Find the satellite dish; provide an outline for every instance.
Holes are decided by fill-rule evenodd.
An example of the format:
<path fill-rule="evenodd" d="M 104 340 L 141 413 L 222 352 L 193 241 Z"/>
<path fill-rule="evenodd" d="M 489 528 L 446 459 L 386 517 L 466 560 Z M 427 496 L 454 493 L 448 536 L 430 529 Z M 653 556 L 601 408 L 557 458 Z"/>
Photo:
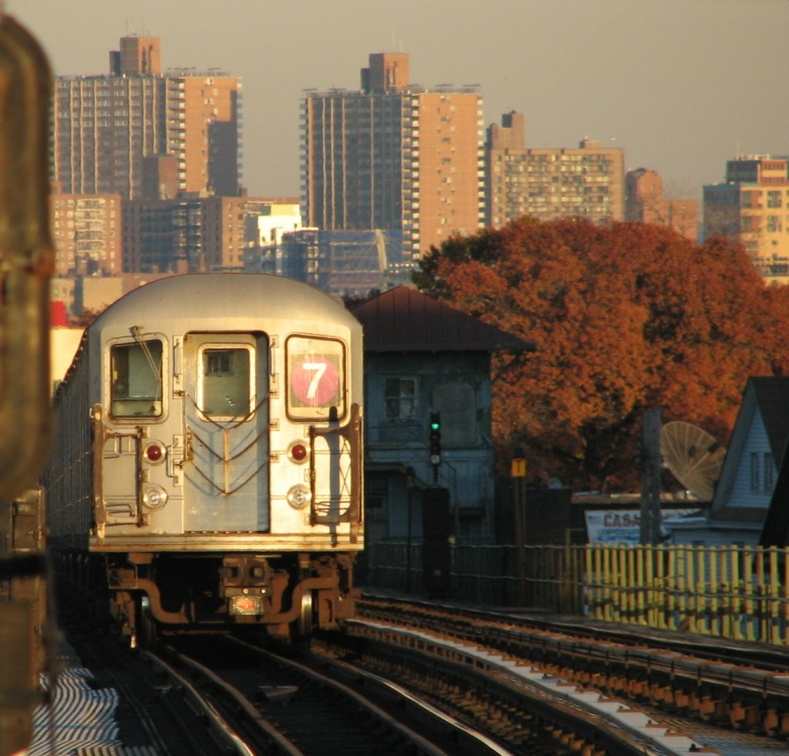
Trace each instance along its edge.
<path fill-rule="evenodd" d="M 679 421 L 674 421 L 664 424 L 661 430 L 661 453 L 664 463 L 679 482 L 687 489 L 703 500 L 711 501 L 714 491 L 714 483 L 719 479 L 726 450 L 712 435 L 692 424 Z"/>

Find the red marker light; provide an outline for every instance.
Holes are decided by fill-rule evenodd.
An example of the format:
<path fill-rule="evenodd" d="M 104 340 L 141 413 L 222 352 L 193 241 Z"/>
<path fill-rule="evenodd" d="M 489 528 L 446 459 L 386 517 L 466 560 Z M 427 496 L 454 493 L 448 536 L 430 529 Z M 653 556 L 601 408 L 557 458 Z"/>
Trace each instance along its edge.
<path fill-rule="evenodd" d="M 155 464 L 161 462 L 165 455 L 165 447 L 157 441 L 146 446 L 143 451 L 144 458 L 150 463 Z"/>
<path fill-rule="evenodd" d="M 290 447 L 290 455 L 292 459 L 296 462 L 301 462 L 305 460 L 307 456 L 307 449 L 305 445 L 300 443 L 296 443 Z"/>

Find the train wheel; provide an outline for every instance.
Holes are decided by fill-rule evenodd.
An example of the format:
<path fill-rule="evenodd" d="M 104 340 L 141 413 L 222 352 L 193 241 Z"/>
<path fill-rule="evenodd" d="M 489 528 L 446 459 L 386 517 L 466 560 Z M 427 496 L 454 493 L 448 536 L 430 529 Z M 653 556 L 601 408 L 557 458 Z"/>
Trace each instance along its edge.
<path fill-rule="evenodd" d="M 311 591 L 306 591 L 301 600 L 300 615 L 296 625 L 295 631 L 297 639 L 301 641 L 307 640 L 311 637 L 314 627 L 315 610 L 313 592 Z"/>
<path fill-rule="evenodd" d="M 135 618 L 136 620 L 131 642 L 132 647 L 142 650 L 151 650 L 156 642 L 158 633 L 158 627 L 150 609 L 150 601 L 148 596 L 144 595 L 136 599 L 135 606 Z"/>

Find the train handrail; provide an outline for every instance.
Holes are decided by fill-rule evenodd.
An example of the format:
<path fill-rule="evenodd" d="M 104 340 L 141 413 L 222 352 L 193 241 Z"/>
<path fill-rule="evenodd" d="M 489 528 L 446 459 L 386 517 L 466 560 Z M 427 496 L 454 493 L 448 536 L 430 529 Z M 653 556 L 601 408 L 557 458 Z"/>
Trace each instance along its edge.
<path fill-rule="evenodd" d="M 321 524 L 334 524 L 348 521 L 351 525 L 351 542 L 358 536 L 358 530 L 362 520 L 362 467 L 360 463 L 360 453 L 362 441 L 362 431 L 361 408 L 357 402 L 351 405 L 349 422 L 344 426 L 330 427 L 323 430 L 311 425 L 309 430 L 310 442 L 310 468 L 309 472 L 311 495 L 310 521 L 312 525 Z M 335 436 L 345 439 L 350 449 L 350 504 L 345 512 L 339 512 L 328 517 L 322 515 L 317 511 L 315 455 L 315 438 Z"/>

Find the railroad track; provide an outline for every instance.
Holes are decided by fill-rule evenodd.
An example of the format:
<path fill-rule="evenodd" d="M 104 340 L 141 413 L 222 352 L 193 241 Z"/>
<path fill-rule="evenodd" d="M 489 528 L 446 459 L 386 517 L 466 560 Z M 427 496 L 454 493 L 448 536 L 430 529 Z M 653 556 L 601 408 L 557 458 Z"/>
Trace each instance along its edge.
<path fill-rule="evenodd" d="M 324 634 L 312 644 L 317 651 L 346 660 L 353 671 L 366 670 L 390 681 L 395 681 L 454 716 L 497 740 L 509 754 L 677 754 L 703 750 L 703 745 L 622 699 L 586 690 L 511 657 L 466 641 L 453 640 L 436 633 L 365 620 L 352 620 L 346 624 L 347 636 Z"/>
<path fill-rule="evenodd" d="M 118 705 L 110 718 L 115 724 L 113 738 L 142 756 L 215 756 L 219 753 L 249 753 L 232 730 L 202 697 L 198 690 L 183 676 L 151 654 L 131 650 L 114 636 L 91 624 L 82 614 L 66 619 L 63 627 L 68 641 L 67 652 L 71 657 L 63 674 L 66 687 L 75 675 L 89 690 L 115 692 Z M 68 753 L 111 748 L 102 737 L 75 744 L 61 742 L 58 732 L 74 728 L 95 728 L 96 713 L 93 699 L 77 692 L 67 692 L 60 696 L 70 700 L 61 711 L 45 712 L 44 732 L 38 738 L 44 749 L 32 753 Z M 56 703 L 63 683 L 59 681 L 53 697 Z"/>
<path fill-rule="evenodd" d="M 754 644 L 720 644 L 703 637 L 664 633 L 643 628 L 610 628 L 598 623 L 588 625 L 565 618 L 527 617 L 386 597 L 366 596 L 359 605 L 360 617 L 401 627 L 425 628 L 441 637 L 489 650 L 576 685 L 659 710 L 675 723 L 684 719 L 720 727 L 722 731 L 755 734 L 771 738 L 775 748 L 784 743 L 789 732 L 789 656 L 775 648 L 756 648 Z"/>
<path fill-rule="evenodd" d="M 325 659 L 318 661 L 310 657 L 297 660 L 226 635 L 180 635 L 170 639 L 170 644 L 159 653 L 195 686 L 255 753 L 316 754 L 470 754 L 506 754 L 508 750 L 405 691 L 374 676 Z"/>
<path fill-rule="evenodd" d="M 568 632 L 546 631 L 544 617 L 536 629 L 520 618 L 396 599 L 366 596 L 360 605 L 362 617 L 346 623 L 344 633 L 315 634 L 309 653 L 275 653 L 232 637 L 202 634 L 167 636 L 155 655 L 141 652 L 123 654 L 117 642 L 106 640 L 121 657 L 94 661 L 102 685 L 115 685 L 149 734 L 152 753 L 335 754 L 446 753 L 583 754 L 671 754 L 702 750 L 709 741 L 682 727 L 686 717 L 739 729 L 739 738 L 751 749 L 765 740 L 746 733 L 764 730 L 767 712 L 780 723 L 785 680 L 775 671 L 727 667 L 718 660 L 694 660 L 669 649 L 660 650 Z M 721 690 L 739 678 L 759 716 L 736 718 L 739 705 L 730 696 L 720 708 Z M 702 679 L 706 697 L 689 693 L 690 681 Z M 131 683 L 121 658 L 137 666 L 138 681 Z M 103 644 L 88 638 L 93 653 Z M 713 752 L 743 754 L 735 748 Z"/>

